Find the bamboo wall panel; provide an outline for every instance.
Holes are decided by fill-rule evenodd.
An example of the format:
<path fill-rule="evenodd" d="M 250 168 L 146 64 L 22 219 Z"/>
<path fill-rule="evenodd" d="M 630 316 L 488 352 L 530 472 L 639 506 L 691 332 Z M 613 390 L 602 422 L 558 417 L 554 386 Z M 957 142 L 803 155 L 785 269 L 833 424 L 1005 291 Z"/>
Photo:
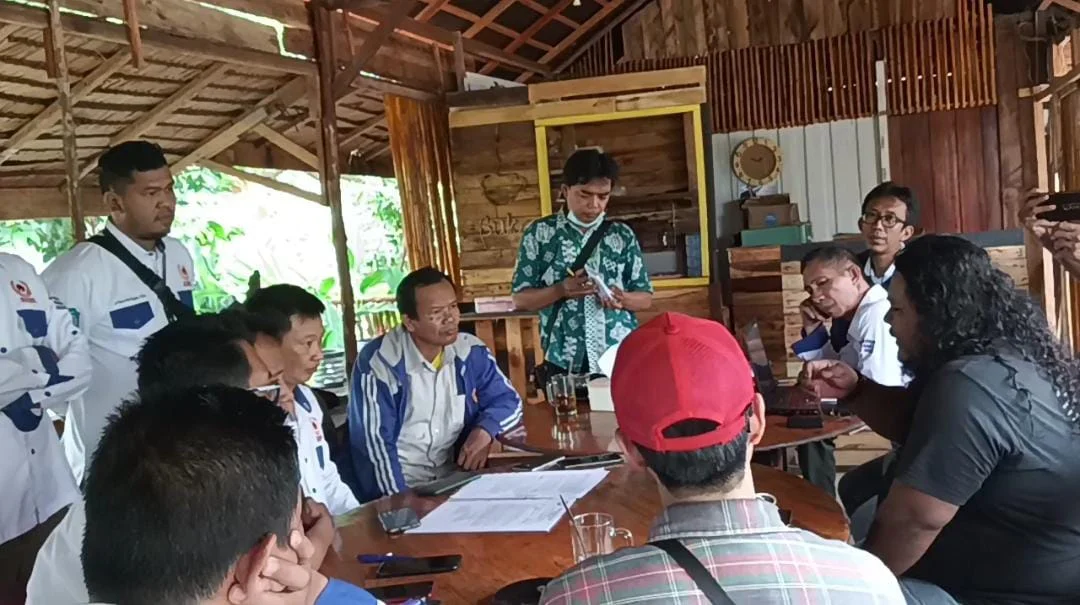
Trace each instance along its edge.
<path fill-rule="evenodd" d="M 453 188 L 451 183 L 448 114 L 447 108 L 439 103 L 423 102 L 393 95 L 385 95 L 386 113 L 395 172 L 402 201 L 406 245 L 410 263 L 413 268 L 433 266 L 450 275 L 455 281 L 459 281 L 459 254 L 456 234 L 457 224 L 454 218 Z"/>
<path fill-rule="evenodd" d="M 897 115 L 983 106 L 996 103 L 994 47 L 995 40 L 993 20 L 990 4 L 973 6 L 960 1 L 958 17 L 908 23 L 881 29 L 881 39 L 886 67 L 888 108 L 890 114 Z"/>
<path fill-rule="evenodd" d="M 705 65 L 708 74 L 707 85 L 713 132 L 732 132 L 757 129 L 776 129 L 874 116 L 876 112 L 875 62 L 878 55 L 886 58 L 888 114 L 897 115 L 985 106 L 997 103 L 994 26 L 989 7 L 966 0 L 957 3 L 948 17 L 890 25 L 877 31 L 862 31 L 815 38 L 805 42 L 775 46 L 740 45 L 731 49 L 690 56 L 635 59 L 615 59 L 606 40 L 568 69 L 567 76 L 580 77 Z"/>
<path fill-rule="evenodd" d="M 777 46 L 864 32 L 917 21 L 954 18 L 966 6 L 971 6 L 977 0 L 656 0 L 624 23 L 620 30 L 626 60 L 689 57 L 753 46 Z"/>

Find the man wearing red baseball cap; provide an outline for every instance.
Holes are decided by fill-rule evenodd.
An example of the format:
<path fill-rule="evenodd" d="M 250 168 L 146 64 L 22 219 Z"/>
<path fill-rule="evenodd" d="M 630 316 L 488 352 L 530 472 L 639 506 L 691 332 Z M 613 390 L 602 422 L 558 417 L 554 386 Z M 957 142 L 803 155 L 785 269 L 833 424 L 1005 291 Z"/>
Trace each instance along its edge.
<path fill-rule="evenodd" d="M 665 509 L 651 529 L 649 544 L 586 560 L 550 583 L 544 591 L 542 604 L 729 603 L 762 603 L 905 604 L 896 579 L 878 559 L 851 546 L 784 525 L 776 505 L 756 497 L 749 464 L 753 449 L 765 433 L 764 400 L 755 391 L 749 362 L 735 338 L 721 323 L 667 312 L 630 334 L 619 349 L 612 378 L 612 396 L 619 428 L 618 439 L 631 465 L 654 475 Z"/>

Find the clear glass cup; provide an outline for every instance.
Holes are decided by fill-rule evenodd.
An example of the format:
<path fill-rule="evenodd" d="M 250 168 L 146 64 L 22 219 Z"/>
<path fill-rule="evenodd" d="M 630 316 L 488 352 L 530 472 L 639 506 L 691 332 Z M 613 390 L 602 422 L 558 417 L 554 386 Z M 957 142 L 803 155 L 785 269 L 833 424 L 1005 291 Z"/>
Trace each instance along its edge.
<path fill-rule="evenodd" d="M 609 554 L 615 551 L 613 542 L 614 538 L 619 537 L 626 541 L 625 546 L 633 546 L 633 536 L 629 530 L 616 527 L 612 516 L 605 513 L 585 513 L 574 516 L 572 526 L 573 535 L 571 537 L 575 564 L 595 556 Z"/>
<path fill-rule="evenodd" d="M 554 375 L 549 378 L 547 385 L 547 397 L 548 401 L 555 409 L 556 417 L 561 418 L 565 418 L 576 416 L 577 412 L 577 402 L 574 377 L 570 375 Z"/>

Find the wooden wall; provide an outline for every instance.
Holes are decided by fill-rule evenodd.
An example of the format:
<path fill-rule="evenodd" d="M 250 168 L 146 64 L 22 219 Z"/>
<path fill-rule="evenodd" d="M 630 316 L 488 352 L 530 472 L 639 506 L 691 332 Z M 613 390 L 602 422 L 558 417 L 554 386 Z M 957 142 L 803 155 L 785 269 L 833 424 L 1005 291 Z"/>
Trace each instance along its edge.
<path fill-rule="evenodd" d="M 622 33 L 625 57 L 630 60 L 636 59 L 697 56 L 709 52 L 760 46 L 774 46 L 820 39 L 876 29 L 896 24 L 953 17 L 957 15 L 958 4 L 969 0 L 655 0 L 623 24 Z"/>
<path fill-rule="evenodd" d="M 459 232 L 462 289 L 466 301 L 478 296 L 499 296 L 508 294 L 521 236 L 528 224 L 540 216 L 540 207 L 534 127 L 531 121 L 451 129 L 451 162 Z"/>
<path fill-rule="evenodd" d="M 837 234 L 858 232 L 857 220 L 863 196 L 880 182 L 880 163 L 878 153 L 878 139 L 873 117 L 793 128 L 747 131 L 712 135 L 712 162 L 714 182 L 714 202 L 717 233 L 722 236 L 734 234 L 743 228 L 743 219 L 738 200 L 746 186 L 736 178 L 731 168 L 733 151 L 744 140 L 755 136 L 770 139 L 779 145 L 783 161 L 781 175 L 775 184 L 776 192 L 790 195 L 791 201 L 799 206 L 800 220 L 812 222 L 814 241 L 829 241 Z"/>
<path fill-rule="evenodd" d="M 928 232 L 947 233 L 969 233 L 1001 229 L 1008 224 L 1001 198 L 1001 162 L 997 107 L 988 107 L 895 116 L 889 118 L 889 137 L 891 178 L 914 189 L 921 204 L 920 226 Z"/>

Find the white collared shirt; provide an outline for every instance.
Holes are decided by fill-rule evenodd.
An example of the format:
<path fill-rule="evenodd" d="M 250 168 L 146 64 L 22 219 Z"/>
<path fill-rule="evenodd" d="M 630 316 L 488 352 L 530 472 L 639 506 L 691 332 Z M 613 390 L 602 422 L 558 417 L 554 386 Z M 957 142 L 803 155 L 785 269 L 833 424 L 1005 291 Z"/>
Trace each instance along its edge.
<path fill-rule="evenodd" d="M 322 430 L 323 412 L 315 395 L 307 385 L 299 385 L 294 392 L 295 403 L 294 412 L 287 417 L 286 425 L 292 428 L 296 440 L 301 474 L 301 486 L 303 494 L 326 505 L 332 515 L 341 515 L 359 507 L 359 503 L 352 491 L 342 480 L 336 465 L 331 459 L 329 447 Z"/>
<path fill-rule="evenodd" d="M 26 605 L 53 605 L 75 603 L 86 603 L 89 599 L 81 559 L 82 544 L 86 524 L 85 503 L 82 498 L 78 498 L 61 521 L 48 537 L 38 552 L 28 584 Z"/>
<path fill-rule="evenodd" d="M 134 359 L 146 338 L 167 325 L 168 321 L 161 301 L 126 265 L 111 253 L 96 244 L 83 242 L 55 260 L 42 274 L 51 293 L 67 304 L 80 327 L 89 338 L 92 372 L 91 382 L 81 402 L 73 402 L 66 418 L 63 439 L 64 450 L 76 479 L 81 481 L 87 458 L 95 449 L 108 416 L 135 390 L 137 365 Z M 105 226 L 133 255 L 165 280 L 169 288 L 182 302 L 191 305 L 194 282 L 194 269 L 191 256 L 179 241 L 166 237 L 157 249 L 148 252 L 110 223 Z"/>
<path fill-rule="evenodd" d="M 415 486 L 441 478 L 456 469 L 456 461 L 452 458 L 454 446 L 465 427 L 465 399 L 457 391 L 454 347 L 444 347 L 441 368 L 437 370 L 432 363 L 424 359 L 410 336 L 406 336 L 405 365 L 409 381 L 410 397 L 397 442 L 397 453 L 407 485 Z"/>
<path fill-rule="evenodd" d="M 61 409 L 84 392 L 90 379 L 90 360 L 87 342 L 81 331 L 74 327 L 71 317 L 62 304 L 53 299 L 33 267 L 17 256 L 0 252 L 0 411 L 0 476 L 4 483 L 0 498 L 0 545 L 29 531 L 75 500 L 78 492 L 53 425 L 44 409 Z"/>
<path fill-rule="evenodd" d="M 887 284 L 892 278 L 896 269 L 895 263 L 890 265 L 882 276 L 877 276 L 874 269 L 872 258 L 868 257 L 863 269 L 864 274 L 870 281 L 874 285 L 882 285 Z"/>

